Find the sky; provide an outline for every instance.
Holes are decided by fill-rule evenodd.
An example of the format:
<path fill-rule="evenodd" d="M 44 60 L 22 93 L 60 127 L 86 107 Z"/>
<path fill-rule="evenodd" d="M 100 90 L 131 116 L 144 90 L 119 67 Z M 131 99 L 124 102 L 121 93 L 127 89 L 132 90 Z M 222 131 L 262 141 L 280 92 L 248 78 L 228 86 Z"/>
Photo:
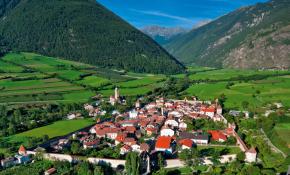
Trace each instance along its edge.
<path fill-rule="evenodd" d="M 96 0 L 100 3 L 131 24 L 132 25 L 138 28 L 142 28 L 146 26 L 156 25 L 160 26 L 169 27 L 181 27 L 189 29 L 200 25 L 224 15 L 232 11 L 241 7 L 255 4 L 259 2 L 265 2 L 268 0 Z"/>

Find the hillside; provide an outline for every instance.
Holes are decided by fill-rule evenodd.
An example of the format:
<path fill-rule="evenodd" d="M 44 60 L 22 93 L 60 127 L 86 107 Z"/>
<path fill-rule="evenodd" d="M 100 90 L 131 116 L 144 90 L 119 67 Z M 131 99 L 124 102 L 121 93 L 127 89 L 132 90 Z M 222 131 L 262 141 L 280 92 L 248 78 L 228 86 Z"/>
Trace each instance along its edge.
<path fill-rule="evenodd" d="M 177 57 L 182 62 L 188 64 L 192 64 L 194 63 L 198 65 L 218 67 L 243 68 L 246 69 L 252 68 L 257 69 L 267 69 L 276 68 L 281 69 L 290 67 L 290 0 L 275 0 L 267 3 L 260 3 L 253 6 L 245 7 L 241 8 L 218 19 L 208 24 L 194 30 L 174 40 L 165 46 L 167 50 Z"/>
<path fill-rule="evenodd" d="M 174 27 L 168 28 L 170 27 L 152 26 L 147 26 L 143 28 L 142 27 L 141 31 L 149 36 L 153 39 L 158 43 L 162 45 L 169 43 L 171 40 L 175 38 L 180 36 L 180 35 L 184 34 L 189 31 L 188 30 L 184 28 L 178 27 Z"/>
<path fill-rule="evenodd" d="M 181 72 L 185 68 L 152 39 L 133 27 L 93 0 L 22 0 L 18 5 L 0 20 L 0 34 L 8 44 L 9 47 L 16 51 L 23 51 L 34 52 L 49 56 L 60 57 L 104 67 L 122 69 L 138 72 L 163 73 L 169 74 Z"/>

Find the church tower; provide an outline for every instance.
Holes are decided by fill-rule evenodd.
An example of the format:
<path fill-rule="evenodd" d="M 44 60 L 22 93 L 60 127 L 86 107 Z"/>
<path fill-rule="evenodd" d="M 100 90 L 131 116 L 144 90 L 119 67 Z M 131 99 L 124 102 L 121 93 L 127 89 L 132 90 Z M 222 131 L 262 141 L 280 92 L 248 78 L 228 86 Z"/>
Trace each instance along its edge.
<path fill-rule="evenodd" d="M 119 91 L 119 90 L 116 86 L 115 91 L 115 99 L 118 100 L 120 96 Z"/>

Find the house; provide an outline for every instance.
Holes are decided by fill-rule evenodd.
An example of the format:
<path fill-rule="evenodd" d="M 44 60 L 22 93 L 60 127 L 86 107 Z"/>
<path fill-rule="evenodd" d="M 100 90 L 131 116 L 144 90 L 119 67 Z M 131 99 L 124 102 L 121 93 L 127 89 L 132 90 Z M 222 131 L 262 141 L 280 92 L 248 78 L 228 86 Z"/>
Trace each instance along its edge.
<path fill-rule="evenodd" d="M 132 119 L 136 119 L 138 116 L 138 112 L 135 110 L 133 110 L 129 112 L 129 118 Z"/>
<path fill-rule="evenodd" d="M 186 132 L 182 132 L 179 134 L 179 138 L 182 139 L 191 139 L 194 143 L 199 144 L 208 144 L 209 140 L 209 135 L 207 133 L 199 132 L 192 133 Z"/>
<path fill-rule="evenodd" d="M 15 164 L 25 164 L 29 162 L 30 161 L 30 157 L 26 154 L 27 155 L 15 155 L 15 160 L 14 158 Z"/>
<path fill-rule="evenodd" d="M 178 143 L 181 147 L 181 149 L 191 149 L 193 145 L 193 141 L 190 139 L 183 139 L 178 142 Z"/>
<path fill-rule="evenodd" d="M 172 119 L 168 119 L 165 121 L 165 125 L 171 126 L 172 127 L 176 127 L 177 128 L 179 124 L 176 120 Z"/>
<path fill-rule="evenodd" d="M 185 131 L 187 128 L 187 124 L 184 122 L 180 122 L 179 125 L 179 129 L 183 131 Z"/>
<path fill-rule="evenodd" d="M 256 149 L 252 147 L 252 148 L 246 151 L 245 154 L 246 156 L 245 161 L 250 163 L 255 162 L 256 162 L 257 154 L 256 150 L 254 150 Z"/>
<path fill-rule="evenodd" d="M 222 115 L 222 109 L 221 105 L 218 105 L 216 111 L 216 112 L 218 115 Z"/>
<path fill-rule="evenodd" d="M 172 139 L 171 137 L 165 136 L 159 136 L 157 139 L 155 146 L 155 150 L 157 151 L 161 151 L 166 153 L 170 153 L 171 154 L 173 150 L 172 149 L 171 143 Z"/>
<path fill-rule="evenodd" d="M 120 150 L 120 154 L 123 155 L 131 151 L 132 151 L 132 150 L 131 146 L 127 145 L 125 145 L 121 147 Z"/>
<path fill-rule="evenodd" d="M 118 134 L 115 140 L 115 145 L 117 145 L 124 142 L 124 141 L 127 136 L 127 134 L 125 133 L 118 133 Z"/>
<path fill-rule="evenodd" d="M 227 141 L 227 136 L 223 133 L 221 131 L 213 130 L 209 130 L 208 133 L 211 134 L 212 140 L 220 142 L 224 142 Z"/>
<path fill-rule="evenodd" d="M 58 171 L 54 168 L 51 168 L 49 169 L 44 172 L 44 175 L 51 175 L 57 172 Z"/>
<path fill-rule="evenodd" d="M 83 144 L 84 149 L 92 148 L 96 148 L 97 146 L 100 142 L 100 140 L 98 139 L 88 139 L 84 141 Z"/>
<path fill-rule="evenodd" d="M 202 114 L 204 114 L 210 117 L 211 118 L 213 118 L 215 113 L 215 108 L 213 107 L 202 107 L 201 110 Z"/>
<path fill-rule="evenodd" d="M 20 155 L 26 155 L 27 153 L 26 149 L 22 144 L 19 148 L 18 153 Z"/>
<path fill-rule="evenodd" d="M 157 134 L 157 128 L 155 128 L 147 127 L 146 129 L 146 133 L 149 137 L 150 136 L 154 134 Z"/>
<path fill-rule="evenodd" d="M 173 130 L 169 128 L 165 127 L 161 129 L 160 134 L 162 136 L 168 136 L 172 137 L 175 133 L 174 130 Z"/>
<path fill-rule="evenodd" d="M 4 168 L 10 167 L 14 165 L 15 165 L 15 161 L 14 157 L 11 157 L 3 159 L 1 161 L 1 166 Z"/>
<path fill-rule="evenodd" d="M 132 149 L 132 151 L 140 153 L 141 152 L 140 145 L 136 144 L 132 144 L 134 145 L 131 145 Z"/>
<path fill-rule="evenodd" d="M 123 143 L 126 145 L 130 145 L 131 146 L 135 144 L 136 144 L 136 140 L 133 138 L 128 138 L 128 137 L 124 139 Z"/>
<path fill-rule="evenodd" d="M 121 130 L 120 128 L 112 128 L 106 127 L 108 128 L 104 128 L 103 131 L 105 132 L 106 136 L 107 137 L 113 140 L 115 140 L 118 134 Z"/>
<path fill-rule="evenodd" d="M 106 137 L 106 132 L 104 130 L 100 129 L 98 130 L 96 130 L 95 133 L 98 138 L 102 138 Z"/>
<path fill-rule="evenodd" d="M 134 134 L 136 131 L 136 127 L 132 126 L 128 126 L 122 129 L 124 129 L 124 132 L 130 133 Z"/>

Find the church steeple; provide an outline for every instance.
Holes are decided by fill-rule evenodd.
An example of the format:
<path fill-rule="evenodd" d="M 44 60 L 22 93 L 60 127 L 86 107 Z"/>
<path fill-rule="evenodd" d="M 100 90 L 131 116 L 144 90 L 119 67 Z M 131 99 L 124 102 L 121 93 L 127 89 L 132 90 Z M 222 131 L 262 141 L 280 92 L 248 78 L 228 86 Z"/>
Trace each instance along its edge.
<path fill-rule="evenodd" d="M 116 87 L 115 90 L 115 99 L 118 100 L 120 96 L 118 87 Z"/>

